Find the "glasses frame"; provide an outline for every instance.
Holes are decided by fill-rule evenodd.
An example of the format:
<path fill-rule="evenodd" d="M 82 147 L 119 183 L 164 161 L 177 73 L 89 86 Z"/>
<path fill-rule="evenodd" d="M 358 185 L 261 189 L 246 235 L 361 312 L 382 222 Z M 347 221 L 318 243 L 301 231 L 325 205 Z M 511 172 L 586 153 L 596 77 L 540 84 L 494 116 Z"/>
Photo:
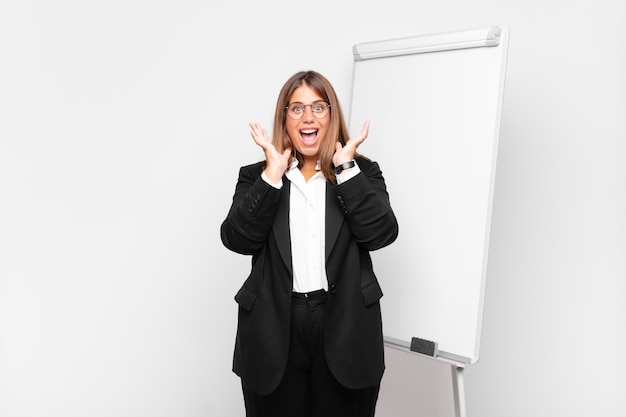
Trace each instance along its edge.
<path fill-rule="evenodd" d="M 310 107 L 312 114 L 318 119 L 323 119 L 330 113 L 332 105 L 327 102 L 323 100 L 318 100 L 310 104 L 306 104 L 299 102 L 293 102 L 288 104 L 284 109 L 287 116 L 293 120 L 300 120 L 305 115 L 307 107 Z M 290 115 L 289 111 L 289 107 L 294 104 L 301 104 L 303 108 L 304 106 L 304 110 L 299 117 L 295 118 Z M 328 112 L 322 116 L 320 116 L 311 109 L 314 105 L 324 103 L 328 108 Z"/>

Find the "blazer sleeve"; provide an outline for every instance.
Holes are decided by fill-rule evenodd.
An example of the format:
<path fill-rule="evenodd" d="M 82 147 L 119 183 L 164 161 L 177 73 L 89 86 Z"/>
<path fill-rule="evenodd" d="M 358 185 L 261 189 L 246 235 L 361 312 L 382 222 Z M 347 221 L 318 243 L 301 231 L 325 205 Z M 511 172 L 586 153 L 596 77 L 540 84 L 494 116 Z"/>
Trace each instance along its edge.
<path fill-rule="evenodd" d="M 280 199 L 281 190 L 273 187 L 266 183 L 261 177 L 263 163 L 258 163 L 240 169 L 237 183 L 231 207 L 226 218 L 222 223 L 220 231 L 222 242 L 228 249 L 241 254 L 253 254 L 264 245 L 270 232 L 278 203 Z"/>
<path fill-rule="evenodd" d="M 398 233 L 398 222 L 392 209 L 382 172 L 378 164 L 365 158 L 357 158 L 361 171 L 358 175 L 336 187 L 337 197 L 353 235 L 360 245 L 371 251 L 387 246 L 396 240 Z"/>

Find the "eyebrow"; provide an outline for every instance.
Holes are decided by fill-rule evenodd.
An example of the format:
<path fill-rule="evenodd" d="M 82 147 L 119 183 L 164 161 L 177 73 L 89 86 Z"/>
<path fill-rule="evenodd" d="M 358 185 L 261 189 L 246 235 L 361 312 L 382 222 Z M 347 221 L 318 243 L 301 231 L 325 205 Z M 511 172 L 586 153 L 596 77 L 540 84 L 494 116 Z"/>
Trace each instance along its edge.
<path fill-rule="evenodd" d="M 325 100 L 321 99 L 314 101 L 310 104 L 320 103 L 318 102 L 328 103 Z M 295 104 L 303 104 L 304 106 L 304 103 L 299 101 L 296 101 L 288 103 L 288 105 Z"/>

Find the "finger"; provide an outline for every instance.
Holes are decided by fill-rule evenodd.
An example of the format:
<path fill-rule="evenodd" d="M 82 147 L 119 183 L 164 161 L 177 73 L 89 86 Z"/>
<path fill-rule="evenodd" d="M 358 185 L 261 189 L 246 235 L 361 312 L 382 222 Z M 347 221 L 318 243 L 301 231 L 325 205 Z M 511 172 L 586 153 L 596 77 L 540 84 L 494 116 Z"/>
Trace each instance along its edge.
<path fill-rule="evenodd" d="M 366 121 L 363 126 L 361 130 L 355 139 L 360 143 L 361 142 L 367 138 L 369 132 L 369 128 L 370 122 L 368 121 Z"/>
<path fill-rule="evenodd" d="M 266 131 L 262 128 L 260 124 L 256 123 L 249 123 L 251 130 L 251 135 L 254 141 L 260 146 L 264 148 L 269 143 L 269 139 Z"/>
<path fill-rule="evenodd" d="M 262 138 L 257 132 L 253 131 L 250 132 L 251 136 L 255 142 L 256 143 L 260 146 L 263 146 L 264 142 Z"/>
<path fill-rule="evenodd" d="M 369 119 L 367 122 L 366 120 L 361 131 L 361 133 L 364 137 L 365 138 L 368 136 L 370 124 L 370 123 Z"/>
<path fill-rule="evenodd" d="M 251 128 L 251 133 L 258 137 L 262 137 L 263 135 L 263 130 L 259 123 L 250 123 L 249 125 Z"/>

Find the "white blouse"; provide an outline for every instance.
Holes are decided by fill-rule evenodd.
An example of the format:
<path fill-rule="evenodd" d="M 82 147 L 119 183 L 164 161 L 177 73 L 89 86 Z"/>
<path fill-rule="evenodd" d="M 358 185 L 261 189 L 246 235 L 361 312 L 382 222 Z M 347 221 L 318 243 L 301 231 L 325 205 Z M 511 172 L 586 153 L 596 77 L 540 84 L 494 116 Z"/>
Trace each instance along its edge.
<path fill-rule="evenodd" d="M 326 197 L 326 181 L 319 169 L 319 165 L 315 168 L 319 171 L 307 182 L 298 168 L 298 161 L 294 160 L 292 166 L 286 173 L 287 178 L 291 181 L 289 217 L 292 255 L 293 279 L 293 291 L 303 293 L 321 289 L 328 290 L 325 261 L 325 219 Z M 337 175 L 337 183 L 341 184 L 357 175 L 361 171 L 356 164 L 352 169 L 343 172 Z M 282 179 L 278 185 L 273 183 L 262 173 L 262 179 L 275 188 L 281 188 L 283 184 Z"/>

